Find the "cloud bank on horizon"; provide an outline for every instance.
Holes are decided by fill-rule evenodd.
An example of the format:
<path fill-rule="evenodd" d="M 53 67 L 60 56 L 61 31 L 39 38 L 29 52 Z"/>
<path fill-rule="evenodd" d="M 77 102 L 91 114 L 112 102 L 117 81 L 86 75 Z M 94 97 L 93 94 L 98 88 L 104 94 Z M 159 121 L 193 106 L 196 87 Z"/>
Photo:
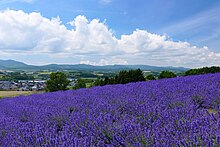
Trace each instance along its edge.
<path fill-rule="evenodd" d="M 130 34 L 125 34 L 118 38 L 115 37 L 113 31 L 107 26 L 106 21 L 102 22 L 98 19 L 88 20 L 85 16 L 79 15 L 72 21 L 64 25 L 59 17 L 49 19 L 44 17 L 39 13 L 34 12 L 30 13 L 26 13 L 21 10 L 16 11 L 8 9 L 0 12 L 0 58 L 15 58 L 19 56 L 25 56 L 34 57 L 39 56 L 40 61 L 43 56 L 49 59 L 56 59 L 65 63 L 80 63 L 96 65 L 123 64 L 144 64 L 162 66 L 176 66 L 195 67 L 220 65 L 220 52 L 213 52 L 207 47 L 198 47 L 186 42 L 178 41 L 174 41 L 166 35 L 159 35 L 143 30 L 136 29 Z M 43 61 L 39 62 L 35 61 L 29 61 L 33 64 L 36 63 L 47 64 L 47 61 Z M 70 25 L 73 29 L 68 29 L 66 25 Z M 110 2 L 109 0 L 105 0 L 102 2 Z"/>

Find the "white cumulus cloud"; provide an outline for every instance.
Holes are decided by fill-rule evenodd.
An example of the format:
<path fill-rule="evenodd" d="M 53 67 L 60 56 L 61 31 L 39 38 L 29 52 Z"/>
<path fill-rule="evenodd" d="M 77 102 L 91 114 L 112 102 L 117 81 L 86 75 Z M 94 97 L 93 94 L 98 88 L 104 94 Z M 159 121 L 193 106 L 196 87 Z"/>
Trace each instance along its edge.
<path fill-rule="evenodd" d="M 81 60 L 80 63 L 81 64 L 97 65 L 95 66 L 99 65 L 98 66 L 102 65 L 100 66 L 107 65 L 117 65 L 115 64 L 122 65 L 127 65 L 128 63 L 127 61 L 118 57 L 112 56 L 114 57 L 110 57 L 110 59 L 101 59 L 98 61 L 85 60 Z"/>
<path fill-rule="evenodd" d="M 106 5 L 112 2 L 112 0 L 99 0 L 99 4 L 100 3 L 104 5 Z"/>
<path fill-rule="evenodd" d="M 113 31 L 109 29 L 105 22 L 103 22 L 98 19 L 89 20 L 84 16 L 79 15 L 72 21 L 67 24 L 72 25 L 72 29 L 68 29 L 62 22 L 59 17 L 49 19 L 44 17 L 39 13 L 34 12 L 30 13 L 26 13 L 20 10 L 19 11 L 9 10 L 0 12 L 0 58 L 13 57 L 17 59 L 21 56 L 32 56 L 34 57 L 39 56 L 39 60 L 43 56 L 53 60 L 50 61 L 62 61 L 62 63 L 71 63 L 73 62 L 97 65 L 116 64 L 144 64 L 164 66 L 175 66 L 196 67 L 216 65 L 220 65 L 220 53 L 211 51 L 208 47 L 196 47 L 187 42 L 173 41 L 168 36 L 155 34 L 149 32 L 145 30 L 134 30 L 133 33 L 127 35 L 123 35 L 119 38 L 115 38 Z M 32 63 L 37 62 L 39 61 L 32 61 Z"/>

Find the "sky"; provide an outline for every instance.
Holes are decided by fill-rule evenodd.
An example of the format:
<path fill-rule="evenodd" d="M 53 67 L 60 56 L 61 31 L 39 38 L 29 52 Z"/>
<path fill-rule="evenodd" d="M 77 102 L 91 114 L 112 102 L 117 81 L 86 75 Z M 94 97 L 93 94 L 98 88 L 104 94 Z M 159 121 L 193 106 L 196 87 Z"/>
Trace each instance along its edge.
<path fill-rule="evenodd" d="M 34 65 L 57 64 L 89 64 L 93 65 L 136 64 L 162 66 L 189 67 L 192 68 L 215 65 L 220 66 L 220 0 L 112 0 L 64 0 L 60 1 L 50 0 L 0 0 L 0 59 L 11 59 Z"/>

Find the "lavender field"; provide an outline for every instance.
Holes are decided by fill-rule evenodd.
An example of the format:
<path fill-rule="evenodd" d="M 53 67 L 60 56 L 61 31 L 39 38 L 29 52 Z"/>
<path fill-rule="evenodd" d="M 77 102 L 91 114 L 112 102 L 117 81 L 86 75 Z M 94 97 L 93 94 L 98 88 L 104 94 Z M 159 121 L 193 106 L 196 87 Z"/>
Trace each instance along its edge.
<path fill-rule="evenodd" d="M 162 146 L 220 146 L 220 74 L 203 75 L 193 76 L 136 83 L 132 83 L 124 85 L 112 85 L 87 89 L 82 89 L 74 91 L 69 91 L 40 94 L 35 94 L 28 96 L 21 96 L 14 98 L 7 98 L 0 100 L 0 146 L 97 146 L 133 146 L 137 147 L 146 146 L 153 146 L 157 147 Z"/>

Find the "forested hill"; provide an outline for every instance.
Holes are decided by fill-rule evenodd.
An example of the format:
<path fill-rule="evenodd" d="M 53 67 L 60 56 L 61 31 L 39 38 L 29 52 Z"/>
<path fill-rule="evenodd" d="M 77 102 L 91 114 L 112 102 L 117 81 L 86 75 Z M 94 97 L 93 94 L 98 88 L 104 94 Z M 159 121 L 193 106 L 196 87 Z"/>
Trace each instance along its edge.
<path fill-rule="evenodd" d="M 72 65 L 64 64 L 60 65 L 56 64 L 52 64 L 40 66 L 29 65 L 24 63 L 12 60 L 0 60 L 0 69 L 5 70 L 27 70 L 31 71 L 40 70 L 52 70 L 50 71 L 57 70 L 73 70 L 92 71 L 116 71 L 133 69 L 137 69 L 153 71 L 159 71 L 168 70 L 178 72 L 183 72 L 188 70 L 188 68 L 180 67 L 170 67 L 172 66 L 167 67 L 163 67 L 144 65 L 113 65 L 101 66 L 97 66 L 82 64 L 76 64 Z"/>

